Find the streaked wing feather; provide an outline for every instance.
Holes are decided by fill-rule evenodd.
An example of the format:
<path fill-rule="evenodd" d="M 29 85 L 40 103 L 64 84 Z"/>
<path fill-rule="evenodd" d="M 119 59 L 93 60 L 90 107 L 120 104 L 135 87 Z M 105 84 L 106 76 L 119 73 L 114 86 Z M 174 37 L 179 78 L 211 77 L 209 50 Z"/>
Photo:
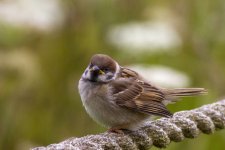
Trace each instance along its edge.
<path fill-rule="evenodd" d="M 145 101 L 136 101 L 137 108 L 143 112 L 151 114 L 156 115 L 167 117 L 171 117 L 172 115 L 163 104 L 158 102 L 154 102 L 154 101 L 150 103 Z"/>
<path fill-rule="evenodd" d="M 139 79 L 132 75 L 135 74 L 134 70 L 132 74 L 128 74 L 133 70 L 127 70 L 130 72 L 123 72 L 122 74 L 122 78 L 114 82 L 113 83 L 114 91 L 113 93 L 116 98 L 116 103 L 120 106 L 135 110 L 136 111 L 143 113 L 167 117 L 171 117 L 172 115 L 166 108 L 162 102 L 164 99 L 165 101 L 165 96 L 161 90 Z M 129 79 L 128 75 L 129 76 L 131 77 Z"/>

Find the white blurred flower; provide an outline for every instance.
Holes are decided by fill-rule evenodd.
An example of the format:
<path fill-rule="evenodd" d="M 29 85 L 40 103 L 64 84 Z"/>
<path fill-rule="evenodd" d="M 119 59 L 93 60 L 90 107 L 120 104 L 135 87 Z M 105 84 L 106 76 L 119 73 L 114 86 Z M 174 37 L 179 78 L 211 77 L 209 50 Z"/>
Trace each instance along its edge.
<path fill-rule="evenodd" d="M 0 20 L 11 24 L 25 27 L 30 26 L 30 27 L 34 27 L 38 29 L 46 30 L 47 29 L 51 29 L 52 26 L 59 22 L 62 18 L 62 13 L 59 6 L 59 1 L 57 0 L 8 0 L 6 1 L 0 1 Z"/>
<path fill-rule="evenodd" d="M 128 67 L 136 71 L 141 74 L 144 78 L 154 84 L 162 87 L 175 88 L 179 88 L 188 87 L 190 83 L 190 80 L 188 76 L 183 73 L 180 72 L 171 68 L 170 68 L 163 66 L 152 66 L 146 67 L 142 65 L 133 65 Z"/>
<path fill-rule="evenodd" d="M 175 48 L 181 45 L 182 42 L 180 37 L 173 26 L 167 22 L 158 21 L 155 21 L 151 22 L 135 22 L 122 25 L 118 25 L 114 27 L 113 27 L 109 30 L 108 35 L 109 42 L 115 45 L 124 50 L 130 50 L 134 52 L 134 50 L 139 50 L 139 51 L 143 50 L 156 51 L 159 49 L 166 51 L 171 48 Z"/>

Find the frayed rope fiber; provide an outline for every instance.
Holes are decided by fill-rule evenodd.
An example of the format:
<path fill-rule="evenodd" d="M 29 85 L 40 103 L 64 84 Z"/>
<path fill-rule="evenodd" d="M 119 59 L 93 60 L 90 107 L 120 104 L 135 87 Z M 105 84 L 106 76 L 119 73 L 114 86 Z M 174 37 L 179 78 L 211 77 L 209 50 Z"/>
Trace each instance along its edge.
<path fill-rule="evenodd" d="M 182 111 L 175 113 L 172 118 L 162 118 L 148 123 L 143 127 L 136 131 L 128 131 L 124 134 L 109 133 L 107 132 L 96 135 L 90 135 L 79 138 L 71 138 L 56 144 L 52 144 L 46 147 L 36 147 L 31 150 L 122 150 L 145 150 L 150 149 L 153 145 L 160 148 L 164 148 L 172 142 L 180 142 L 186 138 L 196 138 L 201 132 L 207 134 L 212 134 L 216 130 L 225 129 L 225 100 L 214 103 L 210 104 L 202 106 L 202 107 L 187 111 Z"/>

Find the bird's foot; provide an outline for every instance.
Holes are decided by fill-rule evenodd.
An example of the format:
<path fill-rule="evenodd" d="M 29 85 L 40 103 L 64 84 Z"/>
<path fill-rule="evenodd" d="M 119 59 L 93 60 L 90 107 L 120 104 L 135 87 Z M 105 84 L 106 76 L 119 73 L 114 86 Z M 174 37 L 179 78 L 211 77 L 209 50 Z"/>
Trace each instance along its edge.
<path fill-rule="evenodd" d="M 108 129 L 108 132 L 111 133 L 124 134 L 124 133 L 123 129 L 117 128 L 112 128 Z"/>

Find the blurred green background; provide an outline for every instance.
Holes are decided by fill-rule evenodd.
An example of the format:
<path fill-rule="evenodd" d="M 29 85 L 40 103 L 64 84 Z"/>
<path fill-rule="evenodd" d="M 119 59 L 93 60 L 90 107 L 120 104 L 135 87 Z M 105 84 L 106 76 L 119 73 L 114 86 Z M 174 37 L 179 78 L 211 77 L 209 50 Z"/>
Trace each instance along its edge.
<path fill-rule="evenodd" d="M 225 2 L 221 0 L 202 0 L 198 1 L 190 0 L 174 0 L 170 1 L 146 0 L 60 0 L 0 0 L 0 149 L 11 149 L 20 150 L 59 142 L 70 137 L 76 137 L 103 132 L 106 129 L 97 124 L 86 114 L 79 97 L 77 86 L 80 77 L 88 63 L 91 56 L 96 53 L 102 53 L 110 55 L 123 65 L 131 65 L 140 64 L 146 66 L 163 66 L 181 72 L 189 81 L 183 86 L 198 87 L 206 87 L 210 93 L 206 96 L 187 98 L 174 105 L 167 106 L 173 112 L 190 109 L 222 99 L 225 93 Z M 219 131 L 212 135 L 202 135 L 194 140 L 185 140 L 180 143 L 173 143 L 167 148 L 171 150 L 187 150 L 191 149 L 208 150 L 222 150 L 225 146 L 225 131 Z M 170 79 L 182 86 L 179 80 Z M 166 77 L 165 72 L 162 77 Z"/>

